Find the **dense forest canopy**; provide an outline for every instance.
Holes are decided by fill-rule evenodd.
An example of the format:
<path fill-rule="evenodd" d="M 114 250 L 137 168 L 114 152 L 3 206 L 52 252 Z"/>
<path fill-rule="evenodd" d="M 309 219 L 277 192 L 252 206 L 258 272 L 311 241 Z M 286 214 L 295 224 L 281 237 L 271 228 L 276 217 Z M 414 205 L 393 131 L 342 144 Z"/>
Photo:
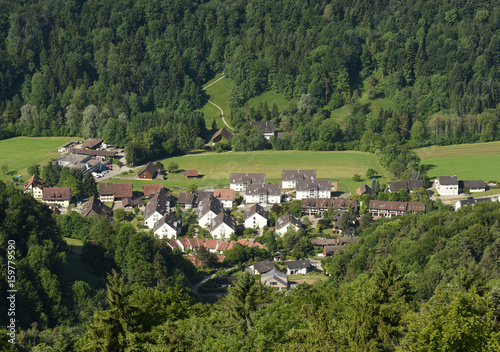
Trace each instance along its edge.
<path fill-rule="evenodd" d="M 255 131 L 249 131 L 247 120 L 274 120 L 280 130 L 296 132 L 282 140 L 271 141 L 274 149 L 326 150 L 357 149 L 375 152 L 388 144 L 409 142 L 414 146 L 495 140 L 499 138 L 500 66 L 500 7 L 493 1 L 457 1 L 445 3 L 438 1 L 274 1 L 252 0 L 212 1 L 96 1 L 49 1 L 1 2 L 0 30 L 0 110 L 2 121 L 2 136 L 20 135 L 64 135 L 101 136 L 113 144 L 129 145 L 133 161 L 140 162 L 152 157 L 187 151 L 195 145 L 197 137 L 205 138 L 205 124 L 200 112 L 194 112 L 205 103 L 202 84 L 221 71 L 235 83 L 230 95 L 232 124 L 243 132 L 235 148 L 239 150 L 266 148 L 265 141 L 254 137 Z M 281 92 L 291 103 L 282 113 L 267 105 L 245 110 L 245 101 L 267 90 Z M 359 99 L 368 83 L 370 99 L 389 99 L 391 108 L 374 115 Z M 341 120 L 330 117 L 331 111 L 347 105 L 346 115 Z"/>

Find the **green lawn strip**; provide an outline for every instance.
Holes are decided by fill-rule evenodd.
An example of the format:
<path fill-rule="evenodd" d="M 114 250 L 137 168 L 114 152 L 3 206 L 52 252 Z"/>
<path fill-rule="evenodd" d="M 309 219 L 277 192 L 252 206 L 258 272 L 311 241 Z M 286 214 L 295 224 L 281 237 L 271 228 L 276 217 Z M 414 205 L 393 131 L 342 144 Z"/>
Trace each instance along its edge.
<path fill-rule="evenodd" d="M 423 163 L 431 166 L 428 175 L 432 178 L 445 175 L 453 175 L 456 173 L 460 180 L 476 180 L 478 179 L 488 181 L 493 180 L 498 181 L 500 178 L 500 155 L 472 155 L 468 156 L 461 156 L 437 158 L 428 159 L 424 159 Z"/>
<path fill-rule="evenodd" d="M 9 170 L 7 174 L 0 173 L 0 180 L 10 179 L 19 174 L 26 178 L 30 176 L 27 172 L 27 168 L 32 165 L 39 164 L 41 165 L 62 155 L 56 151 L 58 148 L 71 140 L 77 139 L 82 140 L 81 138 L 67 137 L 16 137 L 0 141 L 0 150 L 1 160 L 0 164 L 7 164 Z"/>
<path fill-rule="evenodd" d="M 285 98 L 283 94 L 272 91 L 266 91 L 260 95 L 255 97 L 250 98 L 247 102 L 249 108 L 254 107 L 254 108 L 258 107 L 262 103 L 267 103 L 269 109 L 272 110 L 273 104 L 276 103 L 279 111 L 281 111 L 288 107 L 289 101 Z"/>
<path fill-rule="evenodd" d="M 311 281 L 316 281 L 314 282 L 321 281 L 327 281 L 328 277 L 322 274 L 313 272 L 305 275 L 295 274 L 297 275 L 289 275 L 288 278 L 290 282 L 301 283 L 305 282 L 312 283 Z"/>
<path fill-rule="evenodd" d="M 64 237 L 63 236 L 63 240 L 70 246 L 79 250 L 83 247 L 84 243 L 81 240 L 72 238 Z"/>
<path fill-rule="evenodd" d="M 500 142 L 490 142 L 488 143 L 462 144 L 458 145 L 444 146 L 435 146 L 417 149 L 415 151 L 419 157 L 425 160 L 430 159 L 453 157 L 466 156 L 496 155 L 500 154 Z"/>
<path fill-rule="evenodd" d="M 204 82 L 203 87 L 205 87 L 210 84 L 217 80 L 218 79 L 224 75 L 221 73 L 217 73 L 214 77 L 205 83 Z"/>

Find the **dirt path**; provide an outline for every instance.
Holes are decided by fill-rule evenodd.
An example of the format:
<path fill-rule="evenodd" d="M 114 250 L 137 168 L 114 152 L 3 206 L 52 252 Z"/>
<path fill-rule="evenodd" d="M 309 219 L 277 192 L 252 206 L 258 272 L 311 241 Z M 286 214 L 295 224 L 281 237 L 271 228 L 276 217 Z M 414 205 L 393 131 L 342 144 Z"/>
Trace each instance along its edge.
<path fill-rule="evenodd" d="M 202 90 L 206 90 L 208 88 L 222 79 L 226 77 L 225 76 L 224 74 L 223 76 L 213 82 L 202 88 Z"/>
<path fill-rule="evenodd" d="M 229 126 L 224 117 L 224 113 L 221 107 L 209 100 L 207 102 L 216 107 L 220 110 L 222 119 L 227 128 L 233 131 L 235 130 L 230 126 Z M 202 90 L 205 90 L 222 79 L 226 77 L 223 74 L 223 76 L 211 83 L 204 87 L 203 88 Z"/>

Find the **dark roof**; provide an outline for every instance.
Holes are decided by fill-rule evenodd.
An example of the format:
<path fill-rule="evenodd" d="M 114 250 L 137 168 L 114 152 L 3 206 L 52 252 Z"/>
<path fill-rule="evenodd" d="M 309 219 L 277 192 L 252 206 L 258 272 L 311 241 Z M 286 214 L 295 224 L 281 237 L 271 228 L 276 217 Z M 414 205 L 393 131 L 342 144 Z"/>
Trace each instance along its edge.
<path fill-rule="evenodd" d="M 196 169 L 187 169 L 186 172 L 186 177 L 198 177 L 198 170 Z"/>
<path fill-rule="evenodd" d="M 472 205 L 476 204 L 477 203 L 487 201 L 491 201 L 491 198 L 473 198 L 471 199 L 460 200 L 457 202 L 460 202 L 461 206 Z"/>
<path fill-rule="evenodd" d="M 342 237 L 338 238 L 337 242 L 339 245 L 343 245 L 347 243 L 357 243 L 358 241 L 358 237 L 345 236 L 347 237 Z"/>
<path fill-rule="evenodd" d="M 274 269 L 276 269 L 274 262 L 268 259 L 263 261 L 257 262 L 253 264 L 254 270 L 258 271 L 261 275 L 262 274 L 266 273 Z"/>
<path fill-rule="evenodd" d="M 390 182 L 389 184 L 389 188 L 391 192 L 397 192 L 401 189 L 405 189 L 408 192 L 414 189 L 415 188 L 419 188 L 423 187 L 423 181 L 421 180 L 408 180 L 404 181 L 400 181 Z"/>
<path fill-rule="evenodd" d="M 144 196 L 147 197 L 159 191 L 164 186 L 161 184 L 144 184 L 143 187 Z"/>
<path fill-rule="evenodd" d="M 101 202 L 97 196 L 92 196 L 87 202 L 82 205 L 82 210 L 81 215 L 85 217 L 88 217 L 95 214 L 96 215 L 100 216 L 111 217 L 112 215 L 112 210 L 108 206 Z"/>
<path fill-rule="evenodd" d="M 317 238 L 319 239 L 315 239 L 311 240 L 311 243 L 316 246 L 323 246 L 336 245 L 337 243 L 337 239 L 329 239 Z"/>
<path fill-rule="evenodd" d="M 214 134 L 211 139 L 212 140 L 216 139 L 219 135 L 220 136 L 228 140 L 230 140 L 233 136 L 233 134 L 228 131 L 224 128 L 222 128 Z"/>
<path fill-rule="evenodd" d="M 356 194 L 361 195 L 367 194 L 372 195 L 376 194 L 375 193 L 375 191 L 365 183 L 362 184 L 364 185 L 362 185 L 356 190 Z"/>
<path fill-rule="evenodd" d="M 94 149 L 101 145 L 103 141 L 101 138 L 92 138 L 94 139 L 90 139 L 86 142 L 81 145 L 81 148 L 85 149 L 86 148 Z"/>
<path fill-rule="evenodd" d="M 410 212 L 421 211 L 425 211 L 425 207 L 424 203 L 420 202 L 400 202 L 390 201 L 370 200 L 369 209 L 387 210 L 394 211 Z"/>
<path fill-rule="evenodd" d="M 24 184 L 23 190 L 26 190 L 30 185 L 34 188 L 39 187 L 37 188 L 42 188 L 45 186 L 45 182 L 41 179 L 35 174 Z"/>
<path fill-rule="evenodd" d="M 438 182 L 442 185 L 459 185 L 458 178 L 455 174 L 455 176 L 441 176 L 437 177 Z"/>
<path fill-rule="evenodd" d="M 341 253 L 344 251 L 344 247 L 341 245 L 336 245 L 332 246 L 326 246 L 324 250 L 324 252 L 326 256 L 331 255 L 335 252 L 337 251 Z"/>
<path fill-rule="evenodd" d="M 114 195 L 115 198 L 120 198 L 133 197 L 133 183 L 109 183 L 99 183 L 99 195 Z"/>
<path fill-rule="evenodd" d="M 262 281 L 266 282 L 274 280 L 277 281 L 283 285 L 288 287 L 288 276 L 285 274 L 274 268 L 261 276 L 261 283 Z"/>
<path fill-rule="evenodd" d="M 331 181 L 329 180 L 314 180 L 308 179 L 306 180 L 298 180 L 296 183 L 296 191 L 304 191 L 313 190 L 330 191 L 331 189 Z"/>
<path fill-rule="evenodd" d="M 133 198 L 127 197 L 122 199 L 122 205 L 124 208 L 127 207 L 133 207 L 137 206 L 140 207 L 145 205 L 145 201 L 143 199 L 139 198 Z"/>
<path fill-rule="evenodd" d="M 300 221 L 294 216 L 287 212 L 284 214 L 276 220 L 275 225 L 276 223 L 276 229 L 280 229 L 284 227 L 286 227 L 290 225 L 290 223 L 296 226 L 300 227 Z"/>
<path fill-rule="evenodd" d="M 65 201 L 70 199 L 71 197 L 71 192 L 70 187 L 44 187 L 42 191 L 43 193 L 42 199 L 45 201 Z"/>
<path fill-rule="evenodd" d="M 145 171 L 147 171 L 154 177 L 155 174 L 160 172 L 160 169 L 151 162 L 148 162 L 138 173 L 137 175 L 139 175 Z"/>
<path fill-rule="evenodd" d="M 198 205 L 202 200 L 211 196 L 213 196 L 213 191 L 199 191 L 195 193 L 195 205 Z"/>
<path fill-rule="evenodd" d="M 202 218 L 202 217 L 210 211 L 211 211 L 215 214 L 219 214 L 223 212 L 224 211 L 223 204 L 217 199 L 212 195 L 209 196 L 201 201 L 200 202 L 198 206 L 198 219 Z"/>
<path fill-rule="evenodd" d="M 486 184 L 484 180 L 465 180 L 459 182 L 463 182 L 463 188 L 467 188 L 471 189 L 471 188 L 475 189 L 479 188 L 484 189 L 486 188 Z"/>
<path fill-rule="evenodd" d="M 316 170 L 302 170 L 298 169 L 300 170 L 282 170 L 282 181 L 296 181 L 309 179 L 314 180 L 316 179 Z"/>
<path fill-rule="evenodd" d="M 274 133 L 275 129 L 274 125 L 274 121 L 254 121 L 249 123 L 252 128 L 257 128 L 262 130 L 263 133 Z"/>
<path fill-rule="evenodd" d="M 267 210 L 259 204 L 253 204 L 252 206 L 248 207 L 245 209 L 244 220 L 245 220 L 257 213 L 258 214 L 266 219 L 269 219 L 269 211 Z"/>
<path fill-rule="evenodd" d="M 349 213 L 345 211 L 341 211 L 333 216 L 332 219 L 334 228 L 338 229 L 340 226 L 341 221 L 343 216 L 347 216 L 348 220 L 350 226 L 354 226 L 356 225 L 356 221 L 354 217 Z"/>
<path fill-rule="evenodd" d="M 71 154 L 90 155 L 94 156 L 115 157 L 117 153 L 117 151 L 107 151 L 99 150 L 89 149 L 71 148 L 70 151 Z"/>
<path fill-rule="evenodd" d="M 229 215 L 224 212 L 220 212 L 213 220 L 211 226 L 211 231 L 217 229 L 220 225 L 224 223 L 228 226 L 234 230 L 236 229 L 236 221 Z"/>
<path fill-rule="evenodd" d="M 194 200 L 195 196 L 194 193 L 186 192 L 181 192 L 179 195 L 177 203 L 182 204 L 191 204 L 191 206 L 194 202 Z"/>
<path fill-rule="evenodd" d="M 157 231 L 159 228 L 165 224 L 171 228 L 176 231 L 182 227 L 182 224 L 181 219 L 178 218 L 175 214 L 171 213 L 166 213 L 154 226 L 154 231 Z"/>
<path fill-rule="evenodd" d="M 304 260 L 300 259 L 302 260 L 298 260 L 292 261 L 294 260 L 288 261 L 286 263 L 286 267 L 290 269 L 294 269 L 309 268 L 311 267 L 310 261 L 308 260 Z"/>
<path fill-rule="evenodd" d="M 144 214 L 144 220 L 145 220 L 152 216 L 156 211 L 163 216 L 169 212 L 170 212 L 171 207 L 170 203 L 172 198 L 166 196 L 161 191 L 156 193 L 150 200 L 145 209 Z"/>
<path fill-rule="evenodd" d="M 281 196 L 282 192 L 282 187 L 281 185 L 273 184 L 258 184 L 254 183 L 256 184 L 248 184 L 245 192 L 246 195 L 253 195 L 264 194 L 277 196 L 277 195 Z"/>
<path fill-rule="evenodd" d="M 215 280 L 217 285 L 235 285 L 238 280 L 238 278 L 233 276 L 219 276 L 215 278 Z"/>
<path fill-rule="evenodd" d="M 265 182 L 265 174 L 263 173 L 250 173 L 246 172 L 248 173 L 231 173 L 230 178 L 230 183 L 233 184 L 245 183 L 250 184 L 256 183 L 259 184 L 264 184 Z"/>

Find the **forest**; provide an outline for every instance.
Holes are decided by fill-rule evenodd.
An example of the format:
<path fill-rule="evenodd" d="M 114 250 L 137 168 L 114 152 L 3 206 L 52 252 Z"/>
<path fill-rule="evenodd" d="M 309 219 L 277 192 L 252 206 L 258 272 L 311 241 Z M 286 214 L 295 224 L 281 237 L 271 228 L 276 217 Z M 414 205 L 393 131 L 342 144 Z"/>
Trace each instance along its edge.
<path fill-rule="evenodd" d="M 493 1 L 409 1 L 365 0 L 303 1 L 237 0 L 141 1 L 119 0 L 2 2 L 3 13 L 0 17 L 0 137 L 66 135 L 103 138 L 110 143 L 127 147 L 131 163 L 137 165 L 151 159 L 186 152 L 201 145 L 208 131 L 202 113 L 195 111 L 207 101 L 201 86 L 217 73 L 224 73 L 235 85 L 228 93 L 232 110 L 229 119 L 239 132 L 234 149 L 361 150 L 379 153 L 392 161 L 395 146 L 406 145 L 410 148 L 422 146 L 498 140 L 500 136 L 498 104 L 500 100 L 500 7 Z M 265 103 L 250 109 L 245 105 L 248 99 L 269 90 L 281 93 L 289 100 L 289 106 L 282 111 Z M 249 128 L 248 121 L 273 120 L 278 129 L 291 134 L 267 144 L 259 132 Z M 375 114 L 360 97 L 367 93 L 371 102 L 380 99 L 390 102 Z M 343 117 L 333 113 L 340 108 L 345 108 Z"/>
<path fill-rule="evenodd" d="M 191 287 L 203 275 L 180 252 L 171 250 L 164 242 L 122 220 L 110 221 L 101 217 L 84 218 L 74 212 L 64 215 L 53 214 L 46 206 L 11 186 L 0 182 L 0 249 L 4 254 L 12 240 L 16 243 L 16 307 L 17 329 L 16 346 L 8 343 L 7 329 L 0 329 L 0 347 L 2 351 L 308 351 L 498 351 L 500 347 L 500 202 L 484 202 L 455 211 L 452 207 L 436 204 L 425 213 L 375 221 L 363 214 L 358 242 L 347 247 L 343 254 L 324 259 L 323 267 L 330 277 L 313 285 L 301 284 L 286 293 L 262 285 L 241 268 L 241 262 L 255 256 L 270 257 L 278 244 L 297 256 L 307 256 L 307 232 L 302 230 L 292 237 L 278 238 L 271 232 L 258 240 L 269 245 L 256 253 L 240 246 L 227 257 L 239 272 L 237 284 L 214 304 L 204 303 Z M 80 265 L 71 261 L 72 251 L 62 237 L 85 239 Z M 89 267 L 96 281 L 80 280 L 75 265 Z M 7 291 L 6 256 L 0 258 L 2 293 Z M 8 326 L 7 301 L 1 300 L 0 319 L 2 326 Z"/>

